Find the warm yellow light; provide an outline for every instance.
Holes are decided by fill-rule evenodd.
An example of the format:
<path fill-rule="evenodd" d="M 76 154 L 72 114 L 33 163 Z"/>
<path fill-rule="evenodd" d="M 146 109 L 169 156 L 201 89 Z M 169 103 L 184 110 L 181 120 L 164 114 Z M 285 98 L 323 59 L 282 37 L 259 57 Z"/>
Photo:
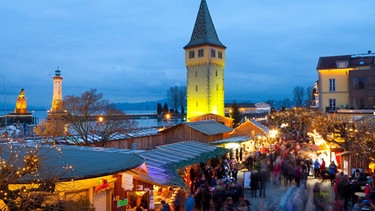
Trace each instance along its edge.
<path fill-rule="evenodd" d="M 104 119 L 101 115 L 98 119 L 99 122 L 101 123 Z"/>
<path fill-rule="evenodd" d="M 270 130 L 269 133 L 269 137 L 271 138 L 275 138 L 277 136 L 278 132 L 278 131 L 274 129 L 275 130 Z"/>
<path fill-rule="evenodd" d="M 172 116 L 168 113 L 167 112 L 166 116 L 165 116 L 168 121 L 171 117 Z"/>

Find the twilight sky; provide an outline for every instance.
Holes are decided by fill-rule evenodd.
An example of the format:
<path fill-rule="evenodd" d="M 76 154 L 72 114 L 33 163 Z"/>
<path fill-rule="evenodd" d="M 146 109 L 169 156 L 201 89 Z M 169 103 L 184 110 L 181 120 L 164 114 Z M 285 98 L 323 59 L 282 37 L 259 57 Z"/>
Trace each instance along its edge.
<path fill-rule="evenodd" d="M 52 77 L 58 66 L 63 77 L 63 95 L 79 95 L 92 88 L 96 88 L 104 97 L 112 102 L 138 102 L 159 100 L 165 98 L 167 89 L 173 85 L 186 85 L 186 71 L 183 47 L 189 42 L 201 0 L 164 0 L 160 1 L 148 0 L 80 0 L 58 0 L 52 1 L 32 0 L 20 0 L 0 2 L 1 37 L 0 52 L 1 95 L 0 102 L 14 104 L 21 89 L 24 88 L 28 106 L 42 106 L 47 108 L 51 107 L 52 89 Z M 307 1 L 285 0 L 206 0 L 220 41 L 227 47 L 226 54 L 225 81 L 225 102 L 244 101 L 258 102 L 273 99 L 291 98 L 294 86 L 312 86 L 317 79 L 316 65 L 320 56 L 328 56 L 365 53 L 369 50 L 375 51 L 375 5 L 373 0 L 321 0 Z"/>

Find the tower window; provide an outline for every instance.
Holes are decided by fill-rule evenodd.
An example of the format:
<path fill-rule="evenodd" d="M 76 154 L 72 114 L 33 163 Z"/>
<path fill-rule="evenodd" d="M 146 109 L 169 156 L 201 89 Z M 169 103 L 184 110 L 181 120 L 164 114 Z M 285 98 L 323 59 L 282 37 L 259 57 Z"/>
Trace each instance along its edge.
<path fill-rule="evenodd" d="M 195 57 L 195 51 L 194 50 L 190 50 L 189 53 L 189 57 L 190 59 Z"/>
<path fill-rule="evenodd" d="M 216 57 L 216 53 L 215 49 L 211 49 L 211 57 L 215 58 Z"/>
<path fill-rule="evenodd" d="M 220 50 L 218 53 L 218 58 L 221 59 L 223 58 L 222 52 Z"/>
<path fill-rule="evenodd" d="M 198 101 L 196 101 L 196 106 L 198 106 Z"/>
<path fill-rule="evenodd" d="M 218 74 L 216 70 L 215 74 L 217 77 Z"/>
<path fill-rule="evenodd" d="M 198 91 L 198 86 L 196 86 L 196 91 Z"/>
<path fill-rule="evenodd" d="M 195 71 L 195 77 L 197 77 L 197 71 Z"/>
<path fill-rule="evenodd" d="M 204 49 L 199 49 L 198 52 L 198 57 L 203 57 L 204 55 Z"/>
<path fill-rule="evenodd" d="M 216 89 L 218 92 L 218 85 L 216 85 Z"/>

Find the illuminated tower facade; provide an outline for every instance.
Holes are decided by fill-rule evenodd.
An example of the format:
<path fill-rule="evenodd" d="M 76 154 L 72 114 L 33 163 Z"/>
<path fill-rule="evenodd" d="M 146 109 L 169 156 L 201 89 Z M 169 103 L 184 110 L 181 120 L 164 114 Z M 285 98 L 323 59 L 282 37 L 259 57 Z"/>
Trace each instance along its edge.
<path fill-rule="evenodd" d="M 201 0 L 200 6 L 190 41 L 184 48 L 185 52 L 185 60 L 187 71 L 187 119 L 188 119 L 210 113 L 219 115 L 224 117 L 224 79 L 225 51 L 226 47 L 221 43 L 218 37 L 205 0 Z"/>
<path fill-rule="evenodd" d="M 62 88 L 62 84 L 63 78 L 61 75 L 61 71 L 57 68 L 56 72 L 55 70 L 55 74 L 53 77 L 53 91 L 52 106 L 50 112 L 61 112 L 64 110 L 63 107 Z"/>

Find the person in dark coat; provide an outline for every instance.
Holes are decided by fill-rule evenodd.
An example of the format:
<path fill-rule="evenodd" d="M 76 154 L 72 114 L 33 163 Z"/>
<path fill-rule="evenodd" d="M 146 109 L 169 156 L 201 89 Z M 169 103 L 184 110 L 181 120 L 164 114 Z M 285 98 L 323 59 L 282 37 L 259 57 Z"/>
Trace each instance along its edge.
<path fill-rule="evenodd" d="M 348 177 L 348 175 L 345 175 L 341 177 L 340 180 L 337 185 L 337 190 L 339 198 L 340 199 L 344 201 L 344 209 L 347 210 L 348 206 L 349 199 L 351 194 L 350 185 Z"/>
<path fill-rule="evenodd" d="M 253 166 L 254 158 L 251 156 L 249 156 L 246 160 L 247 163 L 247 167 L 250 172 L 253 168 Z"/>
<path fill-rule="evenodd" d="M 224 177 L 225 174 L 224 169 L 222 165 L 220 165 L 216 173 L 217 179 L 220 180 Z"/>
<path fill-rule="evenodd" d="M 253 170 L 252 172 L 251 170 L 251 182 L 250 180 L 251 196 L 253 197 L 257 197 L 257 192 L 259 188 L 260 177 L 259 174 L 257 170 Z"/>
<path fill-rule="evenodd" d="M 195 171 L 193 166 L 192 166 L 189 172 L 190 174 L 190 179 L 191 183 L 190 192 L 194 192 L 194 188 L 195 184 L 194 185 L 195 179 Z"/>
<path fill-rule="evenodd" d="M 213 195 L 213 200 L 215 207 L 215 211 L 220 211 L 223 205 L 223 203 L 226 197 L 225 196 L 225 187 L 223 183 L 223 182 L 220 181 L 218 185 L 215 188 Z"/>
<path fill-rule="evenodd" d="M 170 204 L 166 203 L 167 202 L 163 200 L 161 201 L 162 209 L 161 207 L 160 211 L 170 211 L 171 210 L 169 205 Z"/>
<path fill-rule="evenodd" d="M 258 187 L 260 187 L 259 192 L 259 197 L 266 197 L 266 191 L 267 175 L 267 171 L 265 170 L 261 170 L 259 176 L 259 182 L 260 186 Z"/>

